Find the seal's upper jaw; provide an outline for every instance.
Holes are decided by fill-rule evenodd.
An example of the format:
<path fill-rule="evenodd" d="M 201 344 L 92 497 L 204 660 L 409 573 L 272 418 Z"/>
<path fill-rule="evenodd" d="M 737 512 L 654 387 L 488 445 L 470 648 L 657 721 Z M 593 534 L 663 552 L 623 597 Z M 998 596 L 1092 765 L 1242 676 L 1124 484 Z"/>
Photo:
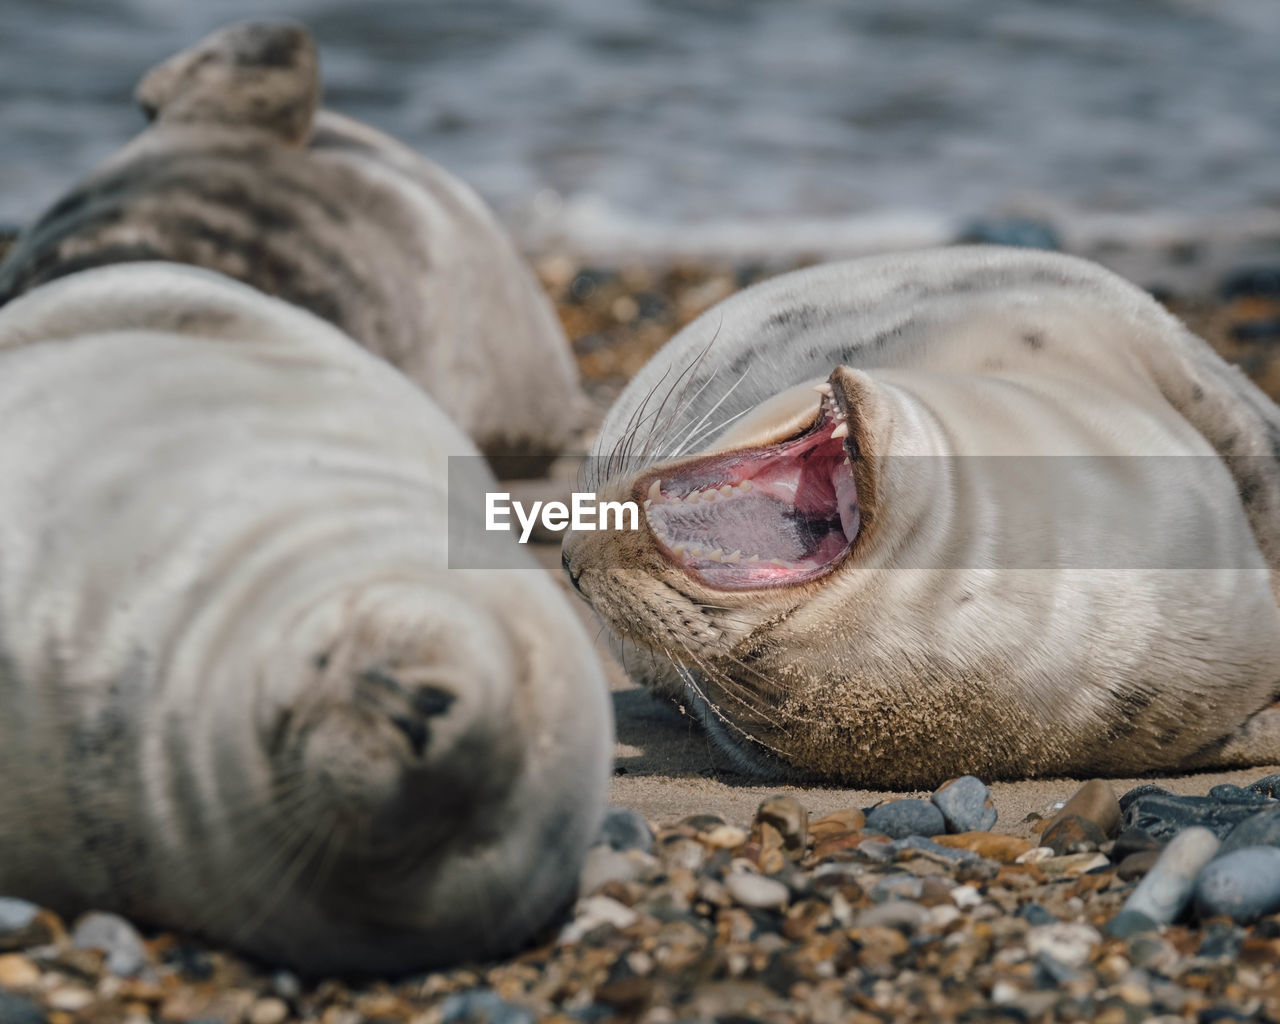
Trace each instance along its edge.
<path fill-rule="evenodd" d="M 741 448 L 659 468 L 637 481 L 637 499 L 643 502 L 648 527 L 664 558 L 712 589 L 735 590 L 792 585 L 823 577 L 842 563 L 858 537 L 862 523 L 858 487 L 851 459 L 858 451 L 856 439 L 850 433 L 848 390 L 839 369 L 828 381 L 817 385 L 813 411 L 796 434 L 775 444 Z"/>

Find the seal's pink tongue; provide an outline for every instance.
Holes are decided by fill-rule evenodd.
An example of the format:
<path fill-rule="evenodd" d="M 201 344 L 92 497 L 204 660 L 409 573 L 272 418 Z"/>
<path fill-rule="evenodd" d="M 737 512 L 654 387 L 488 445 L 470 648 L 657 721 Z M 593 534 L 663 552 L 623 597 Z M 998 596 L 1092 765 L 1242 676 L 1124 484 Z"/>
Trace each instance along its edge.
<path fill-rule="evenodd" d="M 711 457 L 681 468 L 667 480 L 655 479 L 649 485 L 645 517 L 666 556 L 707 584 L 727 590 L 798 583 L 829 571 L 853 542 L 859 523 L 856 489 L 843 444 L 837 420 L 828 414 L 802 436 L 775 446 Z"/>

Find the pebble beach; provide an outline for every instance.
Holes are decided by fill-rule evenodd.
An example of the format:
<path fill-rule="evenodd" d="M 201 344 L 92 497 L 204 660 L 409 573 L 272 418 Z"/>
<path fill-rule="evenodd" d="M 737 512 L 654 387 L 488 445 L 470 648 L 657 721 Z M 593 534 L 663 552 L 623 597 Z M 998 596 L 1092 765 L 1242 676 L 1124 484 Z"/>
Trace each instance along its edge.
<path fill-rule="evenodd" d="M 72 921 L 0 892 L 0 1024 L 138 1024 L 155 1021 L 213 1024 L 435 1024 L 557 1022 L 843 1022 L 1011 1019 L 1015 1021 L 1280 1020 L 1280 768 L 1258 768 L 1169 779 L 986 781 L 964 776 L 929 794 L 770 786 L 737 774 L 688 720 L 634 688 L 610 660 L 618 738 L 610 814 L 585 866 L 577 902 L 523 953 L 500 963 L 472 964 L 402 979 L 302 978 L 180 935 L 152 933 L 113 915 L 90 913 Z M 652 353 L 693 317 L 749 283 L 808 262 L 590 265 L 568 256 L 543 254 L 533 264 L 565 327 L 587 392 L 599 414 Z M 1158 297 L 1274 397 L 1280 397 L 1280 263 L 1250 262 L 1202 277 L 1201 287 Z M 558 550 L 545 545 L 538 556 L 558 578 Z"/>

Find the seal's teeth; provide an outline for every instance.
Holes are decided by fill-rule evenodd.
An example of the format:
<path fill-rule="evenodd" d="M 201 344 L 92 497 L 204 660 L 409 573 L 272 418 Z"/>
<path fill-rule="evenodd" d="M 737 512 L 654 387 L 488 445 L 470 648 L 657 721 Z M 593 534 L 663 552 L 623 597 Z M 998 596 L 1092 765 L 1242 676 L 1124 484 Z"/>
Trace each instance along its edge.
<path fill-rule="evenodd" d="M 727 497 L 731 496 L 735 490 L 735 486 L 727 484 L 719 488 L 720 495 Z"/>
<path fill-rule="evenodd" d="M 833 428 L 830 435 L 832 439 L 843 438 L 849 436 L 849 427 L 847 422 L 842 422 Z"/>
<path fill-rule="evenodd" d="M 833 393 L 832 385 L 828 382 L 825 381 L 814 386 L 813 390 L 825 396 L 830 397 Z"/>
<path fill-rule="evenodd" d="M 664 498 L 664 503 L 669 504 L 680 504 L 684 503 L 684 499 L 678 495 L 671 495 Z"/>
<path fill-rule="evenodd" d="M 699 500 L 703 502 L 708 502 L 715 501 L 719 496 L 718 492 L 713 489 L 708 489 L 699 492 Z"/>
<path fill-rule="evenodd" d="M 754 484 L 751 479 L 746 479 L 737 485 L 737 488 L 740 493 L 748 493 L 754 488 Z"/>
<path fill-rule="evenodd" d="M 673 558 L 679 559 L 687 562 L 688 561 L 685 548 L 680 545 L 668 545 Z"/>
<path fill-rule="evenodd" d="M 731 564 L 738 564 L 742 559 L 742 554 L 740 550 L 736 550 L 724 556 L 723 562 Z"/>
<path fill-rule="evenodd" d="M 660 504 L 664 501 L 661 491 L 661 478 L 656 478 L 651 484 L 648 490 L 647 499 L 655 504 Z"/>
<path fill-rule="evenodd" d="M 722 562 L 724 559 L 724 552 L 718 547 L 710 549 L 705 556 L 710 562 Z"/>
<path fill-rule="evenodd" d="M 751 563 L 757 563 L 761 561 L 759 554 L 753 554 L 746 558 L 746 562 Z"/>

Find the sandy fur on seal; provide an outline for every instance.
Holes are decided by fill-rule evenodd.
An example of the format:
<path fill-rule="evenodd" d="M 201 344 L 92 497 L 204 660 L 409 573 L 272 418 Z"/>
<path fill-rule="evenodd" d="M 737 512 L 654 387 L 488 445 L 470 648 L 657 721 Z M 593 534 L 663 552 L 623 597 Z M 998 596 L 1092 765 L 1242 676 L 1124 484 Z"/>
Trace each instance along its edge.
<path fill-rule="evenodd" d="M 49 284 L 0 311 L 0 779 L 0 890 L 73 914 L 88 908 L 117 910 L 140 921 L 191 932 L 309 972 L 394 972 L 500 953 L 519 943 L 574 893 L 578 863 L 599 824 L 608 772 L 610 725 L 602 672 L 582 627 L 553 584 L 519 551 L 512 571 L 466 572 L 446 569 L 446 459 L 476 452 L 450 420 L 404 377 L 316 318 L 210 272 L 166 264 L 135 264 L 86 272 Z"/>
<path fill-rule="evenodd" d="M 137 89 L 139 103 L 155 118 L 151 126 L 61 199 L 28 230 L 0 269 L 0 303 L 49 280 L 90 267 L 132 260 L 172 260 L 217 270 L 325 318 L 401 369 L 427 391 L 487 454 L 557 454 L 570 439 L 583 411 L 569 347 L 554 312 L 500 224 L 472 189 L 427 159 L 368 126 L 319 107 L 320 81 L 314 43 L 305 29 L 291 24 L 251 23 L 220 30 L 147 73 Z"/>
<path fill-rule="evenodd" d="M 988 777 L 1127 772 L 1272 762 L 1280 758 L 1280 730 L 1270 706 L 1280 692 L 1280 618 L 1276 605 L 1280 547 L 1280 410 L 1140 291 L 1091 263 L 1051 254 L 984 248 L 935 251 L 812 268 L 753 287 L 708 312 L 669 343 L 629 386 L 610 413 L 597 446 L 598 489 L 619 496 L 664 460 L 723 446 L 725 428 L 792 385 L 803 387 L 831 377 L 849 396 L 860 495 L 874 506 L 850 558 L 822 580 L 792 587 L 733 592 L 706 587 L 660 555 L 649 532 L 571 535 L 564 546 L 569 575 L 627 647 L 627 666 L 647 685 L 695 710 L 725 748 L 767 774 L 807 774 L 891 786 L 932 785 L 966 770 Z M 1178 544 L 1210 546 L 1201 569 L 1102 568 L 1084 553 L 1076 568 L 1017 570 L 999 566 L 1036 565 L 1028 534 L 1002 529 L 999 507 L 1035 511 L 1036 495 L 1009 492 L 1008 480 L 979 478 L 971 489 L 902 472 L 906 454 L 1203 455 L 1183 503 L 1189 517 L 1155 517 L 1145 542 L 1160 564 L 1177 564 Z M 1133 495 L 1151 496 L 1161 459 L 1129 458 L 1124 479 L 1089 496 L 1101 513 L 1133 520 Z M 1070 515 L 1039 510 L 1069 554 L 1087 539 Z M 753 443 L 739 431 L 729 448 Z"/>

